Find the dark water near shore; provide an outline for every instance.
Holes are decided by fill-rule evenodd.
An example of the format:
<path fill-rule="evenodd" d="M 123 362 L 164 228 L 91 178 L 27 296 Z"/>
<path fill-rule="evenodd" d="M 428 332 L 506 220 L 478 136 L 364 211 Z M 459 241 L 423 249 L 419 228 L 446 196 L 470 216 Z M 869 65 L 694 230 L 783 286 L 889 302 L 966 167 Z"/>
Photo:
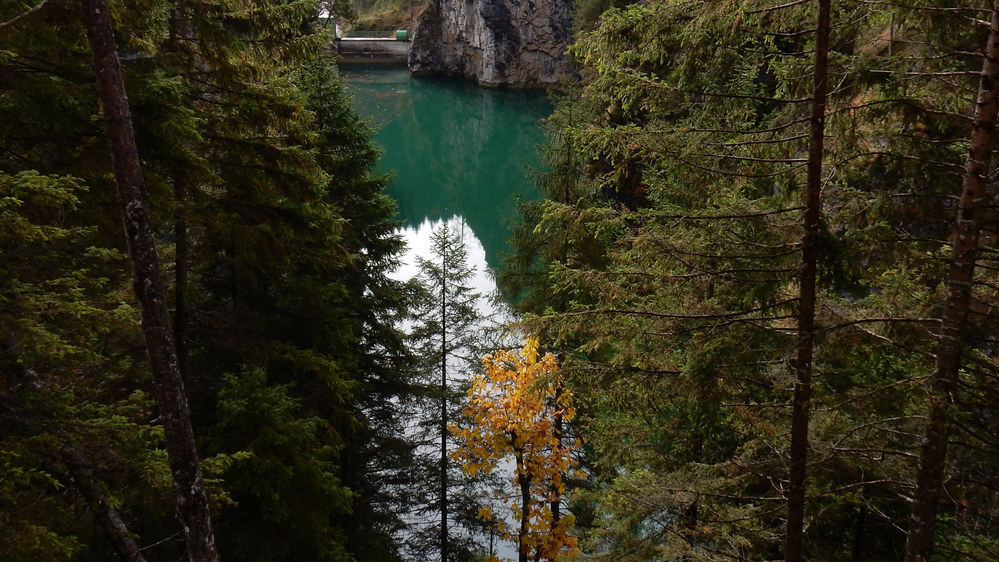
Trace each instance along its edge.
<path fill-rule="evenodd" d="M 464 225 L 471 258 L 484 260 L 479 269 L 501 267 L 500 255 L 508 251 L 509 221 L 516 216 L 516 197 L 538 198 L 528 171 L 541 165 L 537 147 L 544 140 L 538 121 L 551 113 L 551 103 L 544 93 L 485 88 L 468 81 L 427 77 L 411 77 L 405 67 L 383 66 L 348 66 L 341 69 L 353 94 L 353 107 L 363 118 L 369 118 L 378 129 L 376 141 L 386 150 L 377 170 L 384 172 L 393 171 L 396 175 L 387 191 L 398 201 L 400 218 L 408 224 L 404 233 L 414 251 L 426 256 L 421 248 L 431 229 L 444 220 Z"/>

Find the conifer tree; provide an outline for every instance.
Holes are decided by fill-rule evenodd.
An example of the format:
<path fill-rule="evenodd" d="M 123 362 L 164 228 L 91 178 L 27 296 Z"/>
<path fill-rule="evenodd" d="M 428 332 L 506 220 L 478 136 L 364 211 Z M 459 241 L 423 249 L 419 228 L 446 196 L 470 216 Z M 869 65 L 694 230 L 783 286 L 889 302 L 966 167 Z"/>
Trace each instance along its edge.
<path fill-rule="evenodd" d="M 386 179 L 369 172 L 377 156 L 368 131 L 349 110 L 340 80 L 319 55 L 325 37 L 317 21 L 317 3 L 222 5 L 196 1 L 113 12 L 123 63 L 152 209 L 157 216 L 176 216 L 176 225 L 154 231 L 167 273 L 192 401 L 196 433 L 208 447 L 220 512 L 216 527 L 224 550 L 265 538 L 268 548 L 253 552 L 253 559 L 282 558 L 292 550 L 307 558 L 341 558 L 350 550 L 360 557 L 388 559 L 397 548 L 393 534 L 400 524 L 375 457 L 397 468 L 407 460 L 392 405 L 407 358 L 395 321 L 405 308 L 406 290 L 386 277 L 401 243 L 393 233 L 392 204 L 381 192 Z M 5 120 L 0 126 L 3 172 L 34 170 L 56 177 L 72 175 L 91 189 L 79 196 L 80 224 L 94 225 L 88 244 L 96 248 L 118 245 L 107 187 L 106 146 L 95 129 L 97 104 L 78 13 L 53 1 L 2 28 L 1 86 Z M 125 411 L 143 438 L 110 438 L 88 450 L 86 469 L 122 493 L 120 499 L 140 523 L 139 543 L 157 545 L 145 552 L 150 559 L 175 555 L 175 522 L 161 500 L 163 487 L 148 483 L 162 466 L 155 422 L 143 394 L 142 363 L 132 341 L 122 335 L 105 354 L 120 358 L 106 380 L 127 379 L 112 392 L 81 378 L 65 391 L 107 408 L 106 416 Z M 233 424 L 241 409 L 219 407 L 219 396 L 287 396 L 288 406 L 258 421 L 280 425 L 290 416 L 299 430 L 279 444 L 282 454 L 247 455 L 244 447 L 272 435 L 268 426 L 247 434 Z M 111 302 L 121 301 L 122 259 L 109 251 L 94 256 L 95 278 L 107 277 Z M 253 493 L 266 470 L 311 476 L 272 482 L 274 503 L 252 501 Z M 56 519 L 74 522 L 60 527 L 74 530 L 85 511 L 64 510 Z M 106 552 L 106 542 L 95 542 L 90 552 Z M 123 304 L 121 318 L 107 326 L 129 321 Z M 53 405 L 66 397 L 50 393 Z M 302 69 L 324 69 L 311 77 Z"/>
<path fill-rule="evenodd" d="M 84 20 L 91 49 L 106 126 L 119 202 L 133 275 L 133 288 L 140 310 L 160 412 L 163 419 L 167 451 L 177 497 L 177 509 L 183 524 L 188 557 L 193 560 L 212 562 L 218 559 L 207 496 L 196 445 L 188 401 L 178 363 L 153 232 L 154 228 L 150 214 L 128 102 L 117 54 L 108 6 L 104 0 L 82 0 Z"/>
<path fill-rule="evenodd" d="M 999 100 L 999 3 L 993 3 L 977 94 L 967 157 L 952 240 L 945 302 L 941 317 L 931 394 L 922 442 L 911 517 L 904 558 L 910 562 L 930 560 L 939 494 L 947 457 L 947 447 L 953 415 L 950 411 L 959 400 L 956 395 L 963 352 L 967 339 L 976 265 L 976 261 L 988 194 L 986 178 L 992 173 L 991 155 L 994 150 Z"/>
<path fill-rule="evenodd" d="M 436 499 L 421 506 L 423 511 L 431 502 L 436 509 L 439 523 L 436 540 L 414 542 L 414 546 L 423 550 L 423 557 L 429 554 L 427 549 L 433 545 L 439 553 L 441 560 L 466 560 L 474 548 L 466 529 L 452 528 L 450 524 L 455 514 L 464 510 L 462 505 L 467 499 L 454 499 L 455 491 L 460 489 L 460 496 L 467 496 L 466 483 L 454 473 L 449 455 L 451 447 L 448 426 L 461 408 L 460 399 L 467 384 L 470 360 L 477 354 L 482 343 L 481 332 L 484 320 L 480 307 L 482 296 L 470 285 L 476 270 L 469 264 L 462 231 L 445 222 L 431 233 L 431 256 L 417 258 L 424 295 L 415 310 L 415 325 L 411 334 L 420 362 L 421 383 L 414 406 L 419 417 L 417 454 L 423 457 L 426 464 L 424 479 L 436 485 Z"/>
<path fill-rule="evenodd" d="M 794 397 L 791 359 L 797 355 L 792 335 L 809 327 L 798 318 L 801 191 L 805 178 L 812 68 L 815 13 L 810 4 L 771 6 L 752 1 L 718 7 L 694 2 L 673 2 L 606 12 L 594 33 L 582 35 L 575 49 L 586 85 L 550 119 L 566 161 L 578 163 L 562 176 L 575 189 L 569 198 L 552 191 L 524 229 L 528 252 L 520 263 L 530 276 L 542 271 L 540 293 L 524 302 L 566 302 L 566 309 L 537 307 L 532 325 L 566 346 L 565 372 L 579 404 L 578 428 L 590 437 L 586 449 L 594 490 L 575 495 L 619 516 L 610 526 L 597 521 L 583 548 L 610 549 L 642 557 L 710 556 L 779 557 L 789 533 L 777 513 L 783 500 L 803 521 L 800 547 L 788 544 L 788 556 L 898 556 L 905 538 L 893 522 L 904 516 L 921 404 L 918 380 L 930 370 L 926 358 L 942 273 L 937 257 L 947 230 L 943 186 L 951 176 L 963 108 L 952 96 L 958 76 L 965 76 L 973 33 L 956 21 L 978 12 L 971 6 L 875 12 L 863 3 L 834 4 L 829 45 L 829 95 L 825 120 L 824 202 L 808 222 L 818 249 L 812 396 L 808 428 L 794 441 L 807 444 L 808 464 L 798 448 L 793 461 L 811 475 L 788 496 L 787 410 Z M 979 409 L 984 384 L 969 381 Z M 975 333 L 989 333 L 990 318 L 984 313 Z M 967 412 L 969 423 L 984 433 L 981 417 Z M 988 291 L 979 285 L 975 302 L 989 302 Z M 954 481 L 954 492 L 971 485 L 965 479 Z M 970 449 L 979 437 L 964 436 Z M 618 447 L 622 439 L 641 446 Z"/>

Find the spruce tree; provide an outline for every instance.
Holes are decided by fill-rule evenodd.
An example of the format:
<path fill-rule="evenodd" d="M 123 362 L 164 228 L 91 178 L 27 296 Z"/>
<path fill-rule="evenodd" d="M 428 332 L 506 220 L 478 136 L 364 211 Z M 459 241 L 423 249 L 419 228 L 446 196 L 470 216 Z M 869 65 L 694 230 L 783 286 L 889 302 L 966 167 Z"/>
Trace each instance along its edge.
<path fill-rule="evenodd" d="M 206 463 L 219 501 L 218 543 L 234 557 L 283 559 L 291 553 L 304 558 L 335 559 L 349 555 L 386 559 L 395 553 L 394 532 L 399 526 L 382 467 L 406 463 L 393 405 L 408 358 L 395 322 L 406 306 L 407 289 L 386 278 L 401 244 L 393 232 L 392 204 L 381 192 L 385 179 L 369 172 L 377 156 L 368 131 L 349 110 L 341 82 L 319 53 L 326 36 L 319 25 L 317 4 L 235 6 L 185 2 L 113 13 L 153 213 L 175 221 L 154 231 L 164 262 L 198 438 L 210 449 Z M 55 177 L 72 176 L 90 191 L 80 193 L 75 225 L 91 225 L 89 247 L 117 247 L 104 145 L 83 31 L 75 12 L 53 2 L 2 29 L 1 104 L 12 118 L 0 124 L 0 169 L 9 175 L 34 170 Z M 142 361 L 131 339 L 99 329 L 116 361 L 106 380 L 127 380 L 110 392 L 94 379 L 81 379 L 62 389 L 106 410 L 75 417 L 85 419 L 125 412 L 143 438 L 72 441 L 90 444 L 87 469 L 114 488 L 139 529 L 138 544 L 156 544 L 144 553 L 151 559 L 175 556 L 177 527 L 159 484 L 148 483 L 163 467 L 155 416 L 149 415 Z M 97 251 L 86 254 L 95 279 L 105 278 L 112 303 L 121 303 L 122 255 Z M 281 397 L 251 433 L 234 422 L 246 412 L 218 401 L 261 396 Z M 60 514 L 72 550 L 74 529 L 87 527 L 72 509 Z M 283 423 L 297 430 L 275 443 L 273 431 Z M 284 472 L 297 476 L 260 485 L 259 479 Z M 263 488 L 275 491 L 267 501 L 254 502 L 254 494 Z M 131 320 L 126 301 L 114 326 Z M 248 453 L 254 444 L 268 443 L 269 452 Z M 97 541 L 90 552 L 105 552 L 109 543 Z M 26 464 L 46 458 L 46 444 Z M 239 550 L 256 540 L 266 548 Z M 54 405 L 67 396 L 50 393 Z M 54 467 L 56 478 L 68 469 Z"/>
<path fill-rule="evenodd" d="M 560 105 L 550 123 L 556 132 L 552 161 L 574 162 L 558 178 L 573 191 L 548 191 L 549 200 L 535 207 L 524 230 L 520 268 L 540 291 L 523 299 L 537 316 L 531 324 L 565 345 L 567 379 L 580 404 L 576 427 L 589 438 L 585 450 L 594 490 L 576 492 L 577 522 L 595 525 L 583 549 L 609 549 L 643 557 L 782 557 L 786 531 L 781 503 L 788 500 L 788 442 L 795 334 L 809 327 L 798 319 L 802 187 L 806 162 L 813 56 L 814 8 L 802 4 L 770 6 L 751 1 L 719 6 L 679 2 L 607 11 L 593 34 L 582 34 L 575 48 L 585 86 Z M 861 2 L 832 5 L 822 183 L 823 203 L 809 221 L 817 256 L 811 394 L 807 431 L 808 485 L 795 484 L 793 507 L 808 529 L 788 557 L 897 557 L 906 538 L 894 523 L 906 514 L 923 403 L 920 381 L 933 367 L 927 356 L 940 308 L 941 250 L 948 228 L 948 194 L 970 98 L 955 99 L 954 91 L 966 92 L 977 31 L 956 22 L 979 11 L 971 5 L 944 10 L 911 6 L 881 12 Z M 987 431 L 983 413 L 990 327 L 986 284 L 975 282 L 974 367 L 961 400 L 967 428 L 950 490 L 962 496 L 972 486 L 966 476 L 990 448 L 979 444 Z M 951 526 L 950 552 L 988 552 L 989 539 L 972 530 L 970 513 Z M 988 500 L 964 499 L 956 505 L 975 505 L 975 517 L 986 517 Z M 618 513 L 612 523 L 584 516 L 588 502 L 594 513 Z"/>
<path fill-rule="evenodd" d="M 452 441 L 448 427 L 458 419 L 463 403 L 462 398 L 483 342 L 482 331 L 485 319 L 481 309 L 483 297 L 470 286 L 476 270 L 469 264 L 462 231 L 447 222 L 432 231 L 430 256 L 417 256 L 418 277 L 423 293 L 414 310 L 413 327 L 410 336 L 418 359 L 419 384 L 415 389 L 413 406 L 417 425 L 408 430 L 415 433 L 417 458 L 424 471 L 421 478 L 428 490 L 432 484 L 437 493 L 426 496 L 416 508 L 417 517 L 427 517 L 431 510 L 436 512 L 438 524 L 429 528 L 412 527 L 416 537 L 411 544 L 415 556 L 431 556 L 438 553 L 441 560 L 467 560 L 475 548 L 467 528 L 451 526 L 456 514 L 469 510 L 470 482 L 463 478 L 450 457 Z"/>
<path fill-rule="evenodd" d="M 183 524 L 188 557 L 193 560 L 212 562 L 218 560 L 207 495 L 194 436 L 188 400 L 178 363 L 154 235 L 154 230 L 129 108 L 107 4 L 104 0 L 84 0 L 81 4 L 97 77 L 97 84 L 105 119 L 113 169 L 133 277 L 133 289 L 140 311 L 160 413 L 162 417 L 167 453 L 177 497 L 177 509 Z M 117 528 L 115 534 L 125 531 Z"/>

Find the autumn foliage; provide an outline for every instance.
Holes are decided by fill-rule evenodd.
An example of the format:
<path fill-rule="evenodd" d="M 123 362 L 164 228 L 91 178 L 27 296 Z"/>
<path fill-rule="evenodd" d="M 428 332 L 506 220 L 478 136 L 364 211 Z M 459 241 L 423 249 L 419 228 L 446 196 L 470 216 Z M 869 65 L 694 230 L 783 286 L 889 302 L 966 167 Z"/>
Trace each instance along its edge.
<path fill-rule="evenodd" d="M 506 539 L 516 540 L 521 560 L 554 560 L 574 557 L 578 552 L 577 539 L 569 534 L 573 521 L 571 514 L 559 518 L 552 508 L 553 501 L 557 504 L 565 490 L 564 476 L 576 466 L 571 454 L 579 445 L 578 439 L 563 438 L 558 420 L 569 421 L 576 412 L 570 405 L 571 393 L 561 388 L 557 364 L 553 355 L 539 356 L 537 339 L 530 338 L 519 351 L 498 351 L 483 358 L 484 372 L 474 377 L 469 392 L 469 403 L 463 411 L 471 424 L 462 428 L 453 424 L 450 429 L 458 438 L 461 446 L 452 454 L 468 473 L 492 472 L 501 461 L 513 459 L 515 463 L 514 480 L 516 492 L 497 491 L 496 497 L 508 499 L 519 524 L 519 529 L 513 530 L 500 518 L 494 517 L 490 508 L 480 509 L 480 516 L 494 520 Z"/>

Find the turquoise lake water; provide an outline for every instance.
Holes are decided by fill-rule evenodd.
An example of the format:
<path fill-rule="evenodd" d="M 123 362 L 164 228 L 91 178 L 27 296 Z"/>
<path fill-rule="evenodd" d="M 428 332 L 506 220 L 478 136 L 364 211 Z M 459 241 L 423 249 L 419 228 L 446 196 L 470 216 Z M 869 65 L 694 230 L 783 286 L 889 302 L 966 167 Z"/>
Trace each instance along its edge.
<path fill-rule="evenodd" d="M 370 119 L 378 131 L 376 141 L 385 151 L 377 170 L 384 172 L 393 171 L 395 176 L 387 191 L 398 201 L 400 218 L 408 224 L 404 234 L 415 252 L 419 253 L 430 230 L 444 220 L 464 226 L 471 257 L 484 261 L 476 267 L 494 269 L 500 267 L 500 255 L 508 250 L 509 220 L 516 216 L 516 197 L 538 198 L 528 171 L 541 163 L 537 148 L 544 140 L 538 122 L 551 113 L 551 102 L 543 92 L 485 88 L 468 81 L 430 77 L 411 77 L 405 67 L 383 66 L 346 66 L 341 69 L 353 94 L 353 107 L 362 117 Z"/>

